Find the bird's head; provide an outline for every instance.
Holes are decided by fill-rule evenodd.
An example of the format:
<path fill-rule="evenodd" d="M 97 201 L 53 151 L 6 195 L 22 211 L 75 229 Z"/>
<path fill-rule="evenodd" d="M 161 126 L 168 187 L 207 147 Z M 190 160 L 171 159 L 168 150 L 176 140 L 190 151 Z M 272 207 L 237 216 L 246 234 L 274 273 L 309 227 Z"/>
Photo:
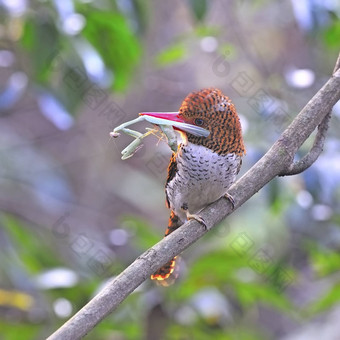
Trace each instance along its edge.
<path fill-rule="evenodd" d="M 204 146 L 220 154 L 235 153 L 242 156 L 245 152 L 243 141 L 240 121 L 235 108 L 228 97 L 223 94 L 219 89 L 213 88 L 209 88 L 190 93 L 184 100 L 180 108 L 179 112 L 167 113 L 142 113 L 142 115 L 149 115 L 153 117 L 163 118 L 168 121 L 168 125 L 172 125 L 176 129 L 182 132 L 184 139 L 191 143 Z"/>

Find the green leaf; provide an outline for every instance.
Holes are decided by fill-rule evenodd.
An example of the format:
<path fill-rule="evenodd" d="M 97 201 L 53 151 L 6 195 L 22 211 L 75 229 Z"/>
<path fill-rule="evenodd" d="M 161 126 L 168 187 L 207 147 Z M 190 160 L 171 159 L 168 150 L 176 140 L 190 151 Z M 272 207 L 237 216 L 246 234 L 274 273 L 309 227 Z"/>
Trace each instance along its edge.
<path fill-rule="evenodd" d="M 307 310 L 311 315 L 319 313 L 328 309 L 329 309 L 336 304 L 338 304 L 340 300 L 340 283 L 334 285 L 323 297 L 316 302 L 308 306 Z"/>
<path fill-rule="evenodd" d="M 140 249 L 147 249 L 151 247 L 159 241 L 160 241 L 160 237 L 156 232 L 152 230 L 151 226 L 145 221 L 138 217 L 132 216 L 127 216 L 122 219 L 122 223 L 124 228 L 130 231 L 133 236 L 131 239 L 135 246 Z"/>
<path fill-rule="evenodd" d="M 340 34 L 340 20 L 336 19 L 337 20 L 334 20 L 332 24 L 324 31 L 323 36 L 324 41 L 326 45 L 327 46 L 332 49 L 337 49 L 339 48 Z"/>
<path fill-rule="evenodd" d="M 51 64 L 55 56 L 59 53 L 61 46 L 60 36 L 53 20 L 53 19 L 48 16 L 41 18 L 39 16 L 28 20 L 25 23 L 20 42 L 21 44 L 27 51 L 32 68 L 32 78 L 36 81 L 41 84 L 47 83 L 52 70 Z"/>
<path fill-rule="evenodd" d="M 237 340 L 235 339 L 250 340 L 267 339 L 262 333 L 250 328 L 252 327 L 251 323 L 245 324 L 243 323 L 240 327 L 240 324 L 222 324 L 219 319 L 210 323 L 203 319 L 199 318 L 193 323 L 187 324 L 176 323 L 172 322 L 166 330 L 166 334 L 164 338 L 168 340 L 180 340 L 187 339 L 204 340 L 208 339 L 221 340 Z"/>
<path fill-rule="evenodd" d="M 313 267 L 319 276 L 323 277 L 338 271 L 339 270 L 340 258 L 340 254 L 335 251 L 333 251 L 325 249 L 315 248 L 311 248 L 310 251 L 310 256 Z"/>
<path fill-rule="evenodd" d="M 249 257 L 240 255 L 232 250 L 222 249 L 201 257 L 195 263 L 191 265 L 186 279 L 182 281 L 177 290 L 172 292 L 171 299 L 181 301 L 190 298 L 197 290 L 207 286 L 213 286 L 224 290 L 227 285 L 231 287 L 239 299 L 241 304 L 246 308 L 260 302 L 270 305 L 282 310 L 288 310 L 291 306 L 290 302 L 282 292 L 281 286 L 284 279 L 282 270 L 279 278 L 275 276 L 278 272 L 278 267 L 274 265 L 272 270 L 262 274 L 255 274 L 251 280 L 246 282 L 240 278 L 240 270 L 252 270 L 249 264 Z M 294 274 L 289 273 L 290 277 Z M 286 269 L 284 273 L 289 272 Z"/>
<path fill-rule="evenodd" d="M 23 47 L 28 50 L 32 50 L 33 47 L 35 42 L 35 30 L 36 28 L 33 21 L 31 20 L 27 20 L 24 25 L 23 28 L 23 33 L 21 37 L 20 41 Z"/>
<path fill-rule="evenodd" d="M 205 0 L 189 0 L 189 3 L 192 11 L 197 21 L 203 21 L 207 11 L 207 1 Z"/>
<path fill-rule="evenodd" d="M 200 26 L 195 27 L 195 34 L 199 37 L 214 36 L 214 37 L 218 36 L 221 32 L 221 27 L 217 26 L 213 26 L 199 25 Z"/>
<path fill-rule="evenodd" d="M 205 255 L 197 259 L 195 263 L 191 264 L 186 278 L 181 283 L 178 290 L 172 293 L 171 299 L 182 300 L 191 297 L 199 289 L 206 286 L 213 286 L 221 288 L 225 287 L 225 285 L 231 282 L 235 282 L 235 273 L 241 268 L 247 267 L 247 258 L 225 249 L 223 249 Z"/>
<path fill-rule="evenodd" d="M 22 338 L 24 333 L 25 334 L 24 338 L 27 340 L 34 340 L 39 338 L 39 333 L 41 336 L 41 328 L 42 330 L 41 324 L 35 323 L 17 322 L 9 321 L 14 318 L 11 317 L 9 320 L 4 319 L 4 321 L 0 320 L 1 339 L 12 340 L 16 340 Z"/>
<path fill-rule="evenodd" d="M 21 263 L 25 265 L 26 270 L 31 273 L 38 273 L 43 269 L 61 265 L 60 263 L 50 247 L 43 232 L 38 233 L 37 229 L 33 231 L 28 225 L 12 215 L 6 214 L 2 214 L 0 217 L 1 224 L 3 225 L 11 240 L 15 246 L 16 252 L 21 261 Z"/>
<path fill-rule="evenodd" d="M 123 90 L 127 86 L 129 78 L 132 74 L 133 69 L 139 59 L 141 52 L 141 47 L 137 39 L 130 29 L 124 16 L 116 13 L 100 11 L 92 9 L 84 14 L 87 20 L 87 23 L 83 31 L 83 34 L 93 46 L 97 49 L 104 61 L 107 67 L 113 70 L 115 78 L 114 85 L 114 90 Z"/>
<path fill-rule="evenodd" d="M 182 43 L 177 43 L 170 46 L 159 53 L 156 57 L 156 64 L 159 66 L 163 67 L 180 61 L 183 60 L 186 54 L 186 50 Z"/>
<path fill-rule="evenodd" d="M 238 282 L 237 284 L 233 284 L 233 288 L 235 292 L 238 297 L 240 302 L 244 308 L 248 308 L 255 304 L 259 302 L 275 307 L 279 309 L 287 312 L 291 311 L 292 306 L 289 300 L 281 292 L 277 292 L 274 287 L 268 284 L 261 282 Z"/>

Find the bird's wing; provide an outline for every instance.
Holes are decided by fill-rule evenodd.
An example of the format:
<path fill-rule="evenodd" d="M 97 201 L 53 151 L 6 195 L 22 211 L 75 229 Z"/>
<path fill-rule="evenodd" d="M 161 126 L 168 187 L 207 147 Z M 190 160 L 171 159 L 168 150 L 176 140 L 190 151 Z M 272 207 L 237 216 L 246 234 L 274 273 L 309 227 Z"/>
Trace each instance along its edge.
<path fill-rule="evenodd" d="M 242 164 L 242 160 L 241 158 L 237 169 L 237 173 L 235 174 L 238 174 L 241 168 Z"/>
<path fill-rule="evenodd" d="M 173 153 L 168 167 L 168 174 L 166 182 L 165 188 L 167 188 L 168 183 L 174 178 L 177 172 L 177 166 L 176 155 L 177 154 Z M 166 194 L 166 205 L 169 209 L 170 208 L 170 204 L 169 199 L 167 194 L 167 190 L 165 190 Z"/>

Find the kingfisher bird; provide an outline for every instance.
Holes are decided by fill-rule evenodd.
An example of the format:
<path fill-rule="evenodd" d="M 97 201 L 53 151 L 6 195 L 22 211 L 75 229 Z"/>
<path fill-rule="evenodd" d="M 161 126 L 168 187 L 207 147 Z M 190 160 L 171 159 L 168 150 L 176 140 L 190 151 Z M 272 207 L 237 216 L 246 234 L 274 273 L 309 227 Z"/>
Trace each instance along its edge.
<path fill-rule="evenodd" d="M 165 237 L 189 220 L 194 219 L 206 226 L 204 219 L 198 214 L 202 209 L 211 203 L 222 197 L 227 198 L 234 206 L 234 198 L 226 192 L 235 180 L 242 163 L 242 156 L 246 153 L 242 135 L 240 120 L 235 108 L 230 99 L 217 88 L 207 88 L 189 94 L 184 100 L 178 112 L 149 112 L 140 114 L 164 119 L 181 134 L 182 141 L 178 146 L 177 151 L 172 154 L 168 168 L 168 174 L 165 187 L 167 207 L 171 210 L 168 226 L 165 233 Z M 151 276 L 151 280 L 156 280 L 160 285 L 167 286 L 174 282 L 177 275 L 175 270 L 176 256 Z"/>

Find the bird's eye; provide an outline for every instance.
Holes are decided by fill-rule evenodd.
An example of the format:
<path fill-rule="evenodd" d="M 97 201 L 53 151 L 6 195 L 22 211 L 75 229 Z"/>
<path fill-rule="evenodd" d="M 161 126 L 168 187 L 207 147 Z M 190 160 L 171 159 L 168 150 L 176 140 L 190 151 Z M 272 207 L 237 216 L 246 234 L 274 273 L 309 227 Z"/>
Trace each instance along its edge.
<path fill-rule="evenodd" d="M 195 125 L 200 126 L 202 126 L 204 123 L 203 119 L 197 118 L 194 120 Z"/>

